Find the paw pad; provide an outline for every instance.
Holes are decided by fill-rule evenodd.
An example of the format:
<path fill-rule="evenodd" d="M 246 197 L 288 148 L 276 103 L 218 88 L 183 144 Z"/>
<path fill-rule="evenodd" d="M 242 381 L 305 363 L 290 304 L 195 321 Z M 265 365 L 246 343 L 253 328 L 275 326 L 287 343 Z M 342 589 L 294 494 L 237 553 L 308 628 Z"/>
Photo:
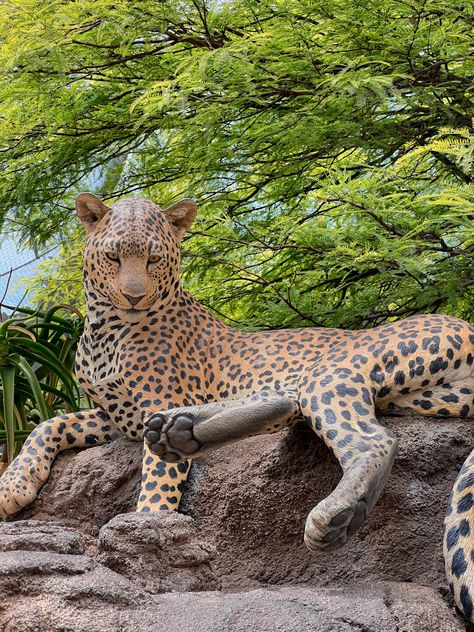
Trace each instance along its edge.
<path fill-rule="evenodd" d="M 304 540 L 309 549 L 313 551 L 329 551 L 334 550 L 342 546 L 347 540 L 351 536 L 360 528 L 366 518 L 367 510 L 367 504 L 365 499 L 360 499 L 353 506 L 349 506 L 338 512 L 329 519 L 326 511 L 321 510 L 319 506 L 315 507 L 309 515 L 307 520 Z"/>
<path fill-rule="evenodd" d="M 181 461 L 198 452 L 201 448 L 201 443 L 195 439 L 193 432 L 194 422 L 191 417 L 183 414 L 178 414 L 175 416 L 169 416 L 162 413 L 156 413 L 150 417 L 145 426 L 144 439 L 150 451 L 166 461 L 173 462 Z"/>

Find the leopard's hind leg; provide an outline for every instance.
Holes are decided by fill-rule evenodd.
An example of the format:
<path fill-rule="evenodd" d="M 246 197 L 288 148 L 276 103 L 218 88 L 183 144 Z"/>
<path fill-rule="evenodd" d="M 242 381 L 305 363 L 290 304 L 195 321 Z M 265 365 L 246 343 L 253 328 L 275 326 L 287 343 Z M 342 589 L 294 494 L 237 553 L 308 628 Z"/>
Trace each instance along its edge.
<path fill-rule="evenodd" d="M 390 473 L 397 449 L 397 441 L 392 432 L 378 423 L 375 413 L 373 385 L 368 377 L 356 369 L 349 366 L 333 366 L 329 363 L 321 363 L 301 379 L 299 400 L 301 411 L 316 433 L 333 451 L 343 470 L 343 477 L 334 491 L 311 511 L 307 519 L 304 539 L 309 549 L 316 551 L 328 551 L 339 547 L 359 529 L 369 511 L 377 500 Z"/>
<path fill-rule="evenodd" d="M 361 526 L 366 514 L 375 503 L 382 490 L 394 460 L 396 444 L 393 434 L 378 423 L 375 417 L 375 409 L 382 403 L 392 401 L 396 405 L 405 402 L 410 394 L 431 391 L 432 395 L 446 382 L 457 386 L 445 389 L 449 401 L 441 400 L 450 414 L 472 413 L 471 375 L 474 359 L 474 330 L 468 323 L 445 316 L 430 315 L 411 318 L 365 332 L 360 332 L 350 341 L 343 341 L 331 349 L 301 380 L 299 399 L 301 410 L 316 432 L 334 452 L 343 470 L 343 477 L 333 493 L 317 505 L 309 515 L 306 526 L 305 540 L 310 549 L 325 550 L 338 547 Z M 416 397 L 411 396 L 412 409 L 416 409 Z M 436 409 L 442 415 L 443 406 Z M 460 392 L 466 383 L 466 392 Z M 420 400 L 420 412 L 424 410 Z"/>
<path fill-rule="evenodd" d="M 470 377 L 457 381 L 445 382 L 400 395 L 393 401 L 388 398 L 382 399 L 377 402 L 377 408 L 383 413 L 389 414 L 393 413 L 397 414 L 402 413 L 413 412 L 423 415 L 433 417 L 474 417 L 474 377 Z"/>

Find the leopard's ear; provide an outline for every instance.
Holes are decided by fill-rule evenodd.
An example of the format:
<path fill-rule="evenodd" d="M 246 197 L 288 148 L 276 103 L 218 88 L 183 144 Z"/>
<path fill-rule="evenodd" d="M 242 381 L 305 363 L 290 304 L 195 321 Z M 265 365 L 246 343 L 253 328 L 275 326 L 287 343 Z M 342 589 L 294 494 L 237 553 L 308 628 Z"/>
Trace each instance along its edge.
<path fill-rule="evenodd" d="M 82 223 L 87 234 L 88 233 L 92 232 L 100 221 L 110 209 L 100 200 L 97 197 L 90 193 L 85 192 L 78 195 L 76 199 L 76 212 Z"/>
<path fill-rule="evenodd" d="M 184 199 L 163 210 L 178 240 L 180 241 L 188 228 L 195 219 L 197 211 L 197 205 L 192 199 Z"/>

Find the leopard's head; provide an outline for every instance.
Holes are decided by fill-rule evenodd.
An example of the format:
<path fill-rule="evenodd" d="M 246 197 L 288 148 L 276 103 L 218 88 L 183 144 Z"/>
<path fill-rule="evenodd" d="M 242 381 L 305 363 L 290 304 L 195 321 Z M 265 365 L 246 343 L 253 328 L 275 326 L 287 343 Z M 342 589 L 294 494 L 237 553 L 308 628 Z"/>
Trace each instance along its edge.
<path fill-rule="evenodd" d="M 179 290 L 180 242 L 185 232 L 195 218 L 197 205 L 191 200 L 185 199 L 164 210 L 151 201 L 140 198 L 123 199 L 108 207 L 96 197 L 89 193 L 81 193 L 76 200 L 76 211 L 84 226 L 87 236 L 84 257 L 84 278 L 89 300 L 110 304 L 114 308 L 121 319 L 127 322 L 137 322 L 152 308 L 159 308 L 168 304 Z"/>

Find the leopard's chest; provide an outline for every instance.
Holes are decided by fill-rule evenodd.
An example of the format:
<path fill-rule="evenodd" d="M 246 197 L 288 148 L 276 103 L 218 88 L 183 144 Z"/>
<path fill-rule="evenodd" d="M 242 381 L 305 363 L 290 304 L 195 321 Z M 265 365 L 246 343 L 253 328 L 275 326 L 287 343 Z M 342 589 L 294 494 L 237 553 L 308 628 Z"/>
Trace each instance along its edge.
<path fill-rule="evenodd" d="M 107 412 L 118 430 L 124 433 L 132 440 L 140 439 L 143 427 L 141 411 L 134 398 L 134 392 L 130 385 L 130 377 L 124 367 L 129 356 L 127 349 L 120 337 L 109 334 L 105 336 L 94 336 L 87 333 L 82 337 L 78 350 L 76 360 L 76 375 L 83 389 L 101 409 Z"/>

